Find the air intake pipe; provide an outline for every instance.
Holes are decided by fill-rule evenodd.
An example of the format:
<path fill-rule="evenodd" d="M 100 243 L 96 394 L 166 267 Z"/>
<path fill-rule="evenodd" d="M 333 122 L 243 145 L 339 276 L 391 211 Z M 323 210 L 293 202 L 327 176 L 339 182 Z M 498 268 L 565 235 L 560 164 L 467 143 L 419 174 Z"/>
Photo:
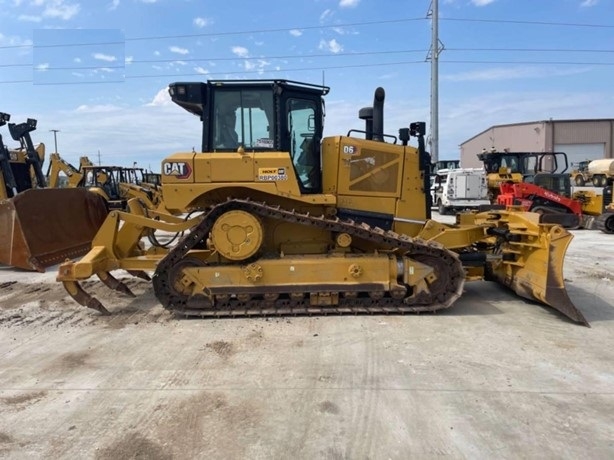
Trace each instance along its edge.
<path fill-rule="evenodd" d="M 365 134 L 367 140 L 373 140 L 373 107 L 365 107 L 359 110 L 359 118 L 365 121 Z"/>

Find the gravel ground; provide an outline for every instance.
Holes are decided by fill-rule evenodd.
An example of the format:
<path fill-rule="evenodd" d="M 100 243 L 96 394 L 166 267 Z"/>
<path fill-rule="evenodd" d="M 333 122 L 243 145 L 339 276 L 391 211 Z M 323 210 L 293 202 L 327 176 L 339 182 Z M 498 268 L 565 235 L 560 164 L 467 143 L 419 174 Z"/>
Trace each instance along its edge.
<path fill-rule="evenodd" d="M 190 320 L 173 317 L 157 304 L 149 282 L 131 278 L 126 280 L 138 297 L 134 299 L 114 295 L 92 280 L 85 288 L 99 295 L 115 314 L 106 318 L 67 299 L 52 270 L 40 275 L 0 267 L 0 458 L 213 458 L 269 458 L 392 459 L 444 457 L 457 458 L 612 458 L 614 454 L 614 286 L 614 236 L 579 229 L 569 249 L 564 270 L 570 299 L 584 312 L 592 328 L 575 325 L 551 309 L 526 302 L 491 282 L 467 283 L 465 293 L 453 308 L 435 315 L 262 318 Z"/>

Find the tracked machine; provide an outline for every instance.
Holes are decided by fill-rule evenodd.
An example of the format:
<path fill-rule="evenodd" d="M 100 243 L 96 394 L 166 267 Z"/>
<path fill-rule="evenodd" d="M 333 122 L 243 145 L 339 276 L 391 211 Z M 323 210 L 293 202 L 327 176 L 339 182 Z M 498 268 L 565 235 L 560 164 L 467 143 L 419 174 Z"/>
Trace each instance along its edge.
<path fill-rule="evenodd" d="M 535 175 L 539 173 L 564 173 L 569 167 L 567 156 L 565 152 L 524 152 L 498 151 L 494 148 L 489 151 L 484 150 L 476 156 L 483 163 L 487 176 L 487 184 L 491 203 L 497 203 L 501 184 L 516 184 L 526 182 L 532 182 Z"/>
<path fill-rule="evenodd" d="M 342 135 L 323 138 L 324 102 L 328 87 L 283 80 L 172 83 L 168 88 L 173 101 L 202 120 L 202 152 L 176 153 L 162 161 L 162 194 L 165 208 L 176 213 L 186 213 L 188 217 L 151 216 L 145 207 L 132 206 L 131 212 L 111 211 L 92 243 L 92 250 L 82 259 L 60 265 L 57 278 L 76 302 L 104 313 L 109 313 L 99 300 L 87 293 L 79 283 L 96 275 L 111 288 L 131 295 L 129 287 L 110 273 L 120 269 L 151 280 L 156 297 L 167 310 L 185 315 L 206 317 L 252 315 L 434 312 L 451 306 L 462 293 L 465 280 L 495 280 L 526 298 L 553 307 L 578 323 L 587 323 L 566 294 L 562 272 L 564 256 L 572 236 L 560 226 L 539 223 L 539 214 L 497 210 L 459 215 L 454 226 L 431 221 L 429 202 L 430 159 L 424 147 L 425 123 L 414 123 L 393 135 L 384 133 L 384 89 L 376 89 L 373 105 L 358 111 L 365 127 Z M 173 247 L 145 247 L 142 236 L 153 230 L 187 233 Z M 409 145 L 411 137 L 417 138 L 417 147 Z"/>

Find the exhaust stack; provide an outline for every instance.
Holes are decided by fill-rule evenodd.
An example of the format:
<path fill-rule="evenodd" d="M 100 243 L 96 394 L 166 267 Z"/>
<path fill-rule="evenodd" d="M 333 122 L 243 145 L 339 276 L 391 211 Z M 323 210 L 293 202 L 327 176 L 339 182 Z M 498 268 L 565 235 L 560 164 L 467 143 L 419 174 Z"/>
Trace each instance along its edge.
<path fill-rule="evenodd" d="M 359 117 L 361 120 L 365 120 L 365 132 L 367 140 L 374 140 L 383 142 L 384 126 L 384 120 L 383 105 L 385 97 L 385 92 L 382 87 L 378 87 L 375 92 L 373 106 L 371 107 L 365 107 L 359 110 Z"/>

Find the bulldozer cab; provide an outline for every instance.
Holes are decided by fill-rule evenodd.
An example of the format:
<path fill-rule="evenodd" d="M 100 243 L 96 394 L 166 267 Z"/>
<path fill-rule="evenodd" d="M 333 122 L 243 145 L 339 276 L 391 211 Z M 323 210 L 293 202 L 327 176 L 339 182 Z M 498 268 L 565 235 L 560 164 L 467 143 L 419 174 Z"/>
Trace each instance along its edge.
<path fill-rule="evenodd" d="M 235 152 L 240 149 L 245 152 L 289 152 L 301 193 L 320 193 L 322 188 L 320 146 L 322 138 L 324 110 L 323 96 L 330 90 L 326 87 L 284 80 L 235 81 L 231 80 L 190 83 L 174 83 L 169 86 L 169 92 L 173 101 L 188 111 L 200 117 L 203 124 L 202 152 Z"/>
<path fill-rule="evenodd" d="M 91 189 L 101 194 L 100 191 L 105 193 L 101 195 L 108 201 L 110 202 L 121 200 L 119 185 L 122 171 L 122 167 L 110 166 L 87 166 L 82 168 L 84 176 L 84 184 L 86 188 Z"/>
<path fill-rule="evenodd" d="M 478 154 L 478 158 L 483 162 L 484 168 L 488 174 L 511 174 L 518 173 L 524 176 L 536 174 L 537 169 L 538 157 L 539 153 L 527 152 L 483 152 Z"/>

